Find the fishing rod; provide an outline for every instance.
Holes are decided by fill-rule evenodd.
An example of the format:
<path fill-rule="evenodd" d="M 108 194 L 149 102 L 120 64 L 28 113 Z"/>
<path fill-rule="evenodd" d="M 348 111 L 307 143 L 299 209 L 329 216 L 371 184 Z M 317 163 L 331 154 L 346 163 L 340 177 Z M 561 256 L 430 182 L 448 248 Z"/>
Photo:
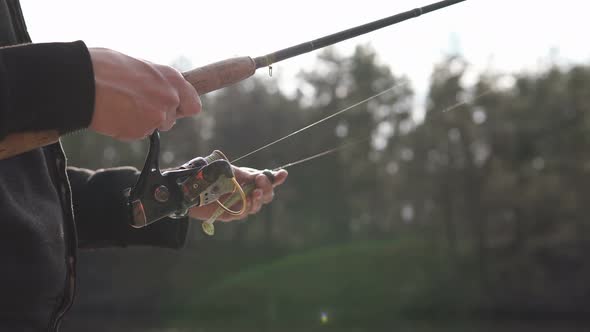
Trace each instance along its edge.
<path fill-rule="evenodd" d="M 179 218 L 187 216 L 191 207 L 215 203 L 219 206 L 212 216 L 202 224 L 205 234 L 214 235 L 213 221 L 225 212 L 234 215 L 242 215 L 246 208 L 246 196 L 254 187 L 253 182 L 244 186 L 237 182 L 230 161 L 218 149 L 205 158 L 199 157 L 176 169 L 162 172 L 159 166 L 159 133 L 157 129 L 150 137 L 150 148 L 142 171 L 135 186 L 127 189 L 125 193 L 131 212 L 131 225 L 135 227 L 143 227 L 165 217 Z M 201 95 L 241 81 L 253 75 L 257 69 L 268 66 L 270 71 L 274 63 L 346 40 L 364 34 L 459 3 L 466 0 L 445 0 L 333 34 L 258 57 L 238 57 L 218 62 L 183 73 L 184 77 Z M 237 159 L 236 161 L 298 133 L 393 89 L 391 88 L 278 140 Z M 236 192 L 233 196 L 242 201 L 242 208 L 238 211 L 230 209 L 235 203 L 227 202 L 223 203 L 219 200 L 223 195 Z M 275 176 L 269 171 L 262 172 L 273 182 Z M 7 152 L 0 142 L 0 158 Z"/>
<path fill-rule="evenodd" d="M 268 67 L 270 71 L 272 64 L 319 49 L 386 27 L 462 2 L 467 0 L 445 0 L 422 7 L 417 8 L 345 30 L 267 54 L 253 58 L 249 57 L 238 57 L 218 62 L 183 73 L 185 79 L 191 83 L 200 94 L 210 92 L 225 87 L 243 80 L 253 75 L 257 69 Z"/>
<path fill-rule="evenodd" d="M 445 0 L 417 8 L 339 32 L 270 53 L 265 55 L 252 58 L 248 56 L 232 58 L 207 65 L 183 73 L 184 78 L 193 86 L 199 95 L 203 95 L 209 92 L 215 91 L 241 81 L 252 76 L 258 68 L 268 67 L 270 71 L 272 64 L 362 35 L 389 26 L 462 2 L 467 0 Z M 0 160 L 8 158 L 58 141 L 61 134 L 56 130 L 46 130 L 38 132 L 20 132 L 11 134 L 0 140 Z"/>
<path fill-rule="evenodd" d="M 254 58 L 256 69 L 269 66 L 277 62 L 306 53 L 350 39 L 382 28 L 396 24 L 409 19 L 415 18 L 428 13 L 434 11 L 456 4 L 466 0 L 445 0 L 422 7 L 417 8 L 362 25 L 345 30 L 307 42 L 290 47 L 259 57 Z"/>

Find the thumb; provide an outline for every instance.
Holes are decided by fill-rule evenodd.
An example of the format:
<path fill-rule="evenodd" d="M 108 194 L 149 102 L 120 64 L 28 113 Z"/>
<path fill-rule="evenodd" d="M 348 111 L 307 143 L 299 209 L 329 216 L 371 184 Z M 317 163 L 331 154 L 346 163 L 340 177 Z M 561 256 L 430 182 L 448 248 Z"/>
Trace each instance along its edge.
<path fill-rule="evenodd" d="M 275 172 L 273 172 L 274 178 L 273 187 L 279 186 L 279 185 L 283 184 L 288 176 L 288 172 L 286 170 L 282 169 Z"/>

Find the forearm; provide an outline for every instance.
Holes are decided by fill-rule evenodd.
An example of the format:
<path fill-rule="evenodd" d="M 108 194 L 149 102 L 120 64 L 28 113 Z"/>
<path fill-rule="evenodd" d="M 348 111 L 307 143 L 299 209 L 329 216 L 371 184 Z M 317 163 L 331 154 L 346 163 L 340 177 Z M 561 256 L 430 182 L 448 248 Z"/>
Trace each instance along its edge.
<path fill-rule="evenodd" d="M 167 218 L 146 227 L 139 229 L 131 227 L 129 221 L 130 215 L 129 208 L 126 204 L 126 199 L 123 194 L 123 190 L 134 185 L 139 173 L 135 168 L 125 167 L 93 171 L 69 167 L 68 172 L 73 193 L 74 211 L 80 247 L 87 248 L 135 245 L 145 245 L 172 248 L 179 248 L 184 245 L 189 224 L 187 218 L 175 220 Z"/>
<path fill-rule="evenodd" d="M 90 124 L 93 114 L 95 93 L 93 68 L 89 53 L 84 43 L 79 41 L 70 43 L 23 44 L 15 46 L 0 48 L 0 140 L 10 134 L 24 132 L 33 132 L 49 130 L 55 130 L 60 134 L 69 132 L 86 127 Z"/>

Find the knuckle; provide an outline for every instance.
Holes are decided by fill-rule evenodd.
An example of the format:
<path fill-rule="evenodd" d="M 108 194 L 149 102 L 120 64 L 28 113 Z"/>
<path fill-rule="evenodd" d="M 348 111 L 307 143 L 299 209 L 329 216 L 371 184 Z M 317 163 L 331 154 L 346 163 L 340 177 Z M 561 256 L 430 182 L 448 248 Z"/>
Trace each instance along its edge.
<path fill-rule="evenodd" d="M 263 174 L 258 174 L 255 179 L 257 186 L 262 188 L 263 187 L 267 186 L 267 182 L 266 176 L 262 175 Z"/>
<path fill-rule="evenodd" d="M 158 64 L 154 64 L 154 70 L 159 78 L 158 89 L 163 99 L 163 102 L 167 105 L 177 105 L 180 103 L 179 90 L 179 78 L 180 73 L 172 67 Z M 182 80 L 182 75 L 180 77 Z"/>
<path fill-rule="evenodd" d="M 167 90 L 165 96 L 165 101 L 167 108 L 170 108 L 175 110 L 180 104 L 180 98 L 178 90 L 176 89 L 172 86 L 170 86 Z"/>
<path fill-rule="evenodd" d="M 186 81 L 181 73 L 173 67 L 164 65 L 160 65 L 160 70 L 164 76 L 171 84 L 175 86 L 179 86 Z"/>
<path fill-rule="evenodd" d="M 148 109 L 142 114 L 141 119 L 144 121 L 141 121 L 141 130 L 146 131 L 151 131 L 164 125 L 167 121 L 166 113 L 158 110 L 152 109 Z"/>
<path fill-rule="evenodd" d="M 193 86 L 185 80 L 184 85 L 185 83 L 185 88 L 187 92 L 188 98 L 192 98 L 191 103 L 192 106 L 190 112 L 192 114 L 198 114 L 202 109 L 202 102 L 200 97 Z"/>
<path fill-rule="evenodd" d="M 158 126 L 166 122 L 167 118 L 166 112 L 163 112 L 159 110 L 153 110 L 149 112 L 151 115 L 151 121 L 149 121 L 153 123 L 155 122 Z"/>

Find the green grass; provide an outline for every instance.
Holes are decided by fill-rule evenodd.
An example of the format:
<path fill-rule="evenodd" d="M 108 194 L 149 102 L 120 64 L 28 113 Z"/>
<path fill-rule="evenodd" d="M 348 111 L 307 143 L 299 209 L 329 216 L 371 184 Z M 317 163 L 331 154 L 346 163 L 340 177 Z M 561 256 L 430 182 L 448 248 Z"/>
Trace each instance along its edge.
<path fill-rule="evenodd" d="M 363 326 L 381 326 L 403 319 L 447 318 L 469 309 L 477 300 L 475 283 L 465 282 L 465 276 L 461 276 L 461 283 L 456 282 L 446 254 L 421 241 L 415 240 L 373 241 L 319 249 L 288 256 L 268 263 L 251 266 L 238 273 L 205 285 L 195 285 L 191 302 L 182 304 L 175 312 L 174 322 L 182 325 L 245 326 Z M 321 322 L 322 312 L 327 317 L 327 321 Z"/>

